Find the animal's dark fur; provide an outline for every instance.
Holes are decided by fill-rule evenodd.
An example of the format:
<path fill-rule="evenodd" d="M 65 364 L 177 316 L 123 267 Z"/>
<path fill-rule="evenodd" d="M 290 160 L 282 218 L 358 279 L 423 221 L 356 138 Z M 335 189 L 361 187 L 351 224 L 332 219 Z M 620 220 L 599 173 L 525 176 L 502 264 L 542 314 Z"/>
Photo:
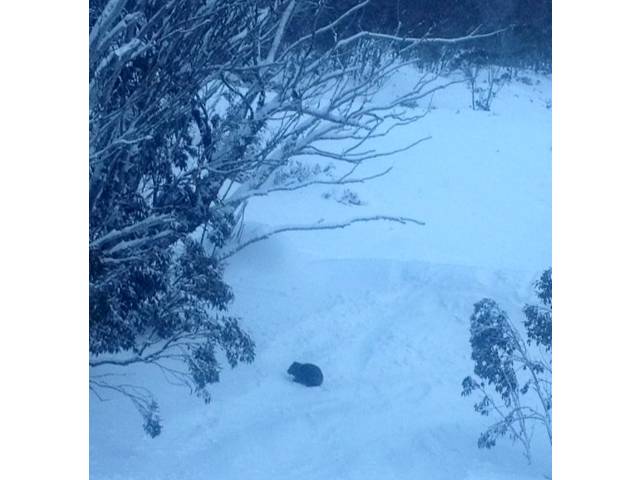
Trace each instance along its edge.
<path fill-rule="evenodd" d="M 287 371 L 291 375 L 293 375 L 293 381 L 297 382 L 309 387 L 322 385 L 323 380 L 323 375 L 321 369 L 317 366 L 313 364 L 302 364 L 294 361 Z"/>

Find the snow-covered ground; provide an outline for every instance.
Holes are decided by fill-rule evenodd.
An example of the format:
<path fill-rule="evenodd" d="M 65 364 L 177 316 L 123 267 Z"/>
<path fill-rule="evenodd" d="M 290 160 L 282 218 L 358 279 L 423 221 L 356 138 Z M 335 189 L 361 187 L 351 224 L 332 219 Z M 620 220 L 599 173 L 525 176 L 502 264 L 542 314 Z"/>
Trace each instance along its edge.
<path fill-rule="evenodd" d="M 404 153 L 374 161 L 365 174 L 395 167 L 386 177 L 349 187 L 365 204 L 348 207 L 335 201 L 344 189 L 321 186 L 256 201 L 247 211 L 247 237 L 253 231 L 283 224 L 339 220 L 378 213 L 424 219 L 426 227 L 379 222 L 358 224 L 347 229 L 283 234 L 249 247 L 231 258 L 226 276 L 237 296 L 233 307 L 258 345 L 256 362 L 223 372 L 221 383 L 212 386 L 214 401 L 208 406 L 151 370 L 137 372 L 157 395 L 164 423 L 163 433 L 154 440 L 144 435 L 139 415 L 126 400 L 116 397 L 103 403 L 91 397 L 90 466 L 93 480 L 120 479 L 261 479 L 440 479 L 465 480 L 542 478 L 551 472 L 551 452 L 542 434 L 534 446 L 531 466 L 518 448 L 505 439 L 492 450 L 478 450 L 477 437 L 490 420 L 473 412 L 473 399 L 460 397 L 462 378 L 472 372 L 467 325 L 474 303 L 484 297 L 494 297 L 517 320 L 523 303 L 531 300 L 530 284 L 551 262 L 551 82 L 549 77 L 529 74 L 531 85 L 515 80 L 499 92 L 491 112 L 471 111 L 468 88 L 459 84 L 424 101 L 433 111 L 414 125 L 394 131 L 377 146 L 393 148 L 429 134 L 433 138 Z M 291 361 L 314 362 L 323 368 L 325 382 L 320 388 L 307 388 L 291 382 L 285 372 Z M 403 72 L 391 88 L 403 88 Z"/>

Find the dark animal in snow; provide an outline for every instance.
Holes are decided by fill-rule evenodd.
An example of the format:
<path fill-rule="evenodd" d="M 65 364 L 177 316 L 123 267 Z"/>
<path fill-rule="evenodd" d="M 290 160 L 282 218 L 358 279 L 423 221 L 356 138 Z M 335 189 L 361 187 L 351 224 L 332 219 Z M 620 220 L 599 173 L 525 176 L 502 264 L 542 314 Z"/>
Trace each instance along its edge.
<path fill-rule="evenodd" d="M 323 375 L 321 369 L 317 366 L 313 364 L 302 364 L 294 361 L 287 371 L 287 372 L 294 377 L 293 381 L 297 382 L 309 387 L 320 386 L 323 381 Z"/>

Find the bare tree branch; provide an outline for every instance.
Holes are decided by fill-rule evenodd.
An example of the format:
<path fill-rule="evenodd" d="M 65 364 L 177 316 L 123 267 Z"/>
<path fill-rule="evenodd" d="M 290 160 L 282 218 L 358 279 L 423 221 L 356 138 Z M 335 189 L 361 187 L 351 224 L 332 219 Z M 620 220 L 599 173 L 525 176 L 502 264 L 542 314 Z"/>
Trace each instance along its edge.
<path fill-rule="evenodd" d="M 343 222 L 329 223 L 325 223 L 319 222 L 315 224 L 297 225 L 290 225 L 279 227 L 244 242 L 222 253 L 218 258 L 221 260 L 225 260 L 247 247 L 255 243 L 269 238 L 280 233 L 295 231 L 308 231 L 323 230 L 342 229 L 357 223 L 363 222 L 382 221 L 388 221 L 403 224 L 411 223 L 422 226 L 427 224 L 422 221 L 406 217 L 397 217 L 381 215 L 374 215 L 376 216 L 354 218 Z"/>

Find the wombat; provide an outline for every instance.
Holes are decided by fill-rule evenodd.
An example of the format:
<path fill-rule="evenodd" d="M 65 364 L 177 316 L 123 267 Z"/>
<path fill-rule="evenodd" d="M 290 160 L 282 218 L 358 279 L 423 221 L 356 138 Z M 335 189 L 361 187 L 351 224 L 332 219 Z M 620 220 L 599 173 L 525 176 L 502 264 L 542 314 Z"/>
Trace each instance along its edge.
<path fill-rule="evenodd" d="M 323 381 L 323 375 L 321 369 L 317 366 L 313 364 L 302 364 L 294 361 L 287 371 L 291 375 L 293 375 L 293 381 L 297 382 L 309 387 L 320 386 Z"/>

